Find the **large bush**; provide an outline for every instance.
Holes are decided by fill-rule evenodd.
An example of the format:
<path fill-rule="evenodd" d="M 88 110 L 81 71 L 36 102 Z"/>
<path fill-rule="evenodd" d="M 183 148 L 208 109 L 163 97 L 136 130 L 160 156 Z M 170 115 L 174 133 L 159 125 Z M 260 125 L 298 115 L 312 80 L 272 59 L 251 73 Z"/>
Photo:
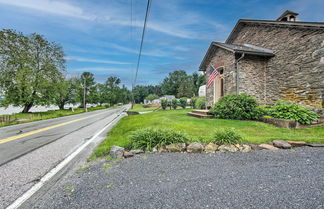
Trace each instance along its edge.
<path fill-rule="evenodd" d="M 237 144 L 242 142 L 242 137 L 238 134 L 234 128 L 228 128 L 226 129 L 221 129 L 217 131 L 214 133 L 214 137 L 210 140 L 212 142 L 222 144 Z"/>
<path fill-rule="evenodd" d="M 167 99 L 161 99 L 161 106 L 164 111 L 167 107 L 168 105 L 168 103 Z"/>
<path fill-rule="evenodd" d="M 194 108 L 195 108 L 195 104 L 197 99 L 196 97 L 192 97 L 190 103 L 191 107 Z"/>
<path fill-rule="evenodd" d="M 186 136 L 179 132 L 167 129 L 161 129 L 147 128 L 145 129 L 140 129 L 134 132 L 132 136 L 130 138 L 132 141 L 131 146 L 132 144 L 132 148 L 137 149 L 141 149 L 149 151 L 152 151 L 153 147 L 158 147 L 174 143 L 184 143 L 188 141 L 188 139 Z"/>
<path fill-rule="evenodd" d="M 172 98 L 171 105 L 173 109 L 177 109 L 178 103 L 177 99 L 174 98 L 173 100 Z"/>
<path fill-rule="evenodd" d="M 206 108 L 205 101 L 206 103 L 206 98 L 204 97 L 199 97 L 201 98 L 197 98 L 195 102 L 195 108 L 198 109 L 205 109 Z"/>
<path fill-rule="evenodd" d="M 180 98 L 179 102 L 181 107 L 184 109 L 186 108 L 187 104 L 187 98 L 185 97 L 181 97 L 183 98 Z"/>
<path fill-rule="evenodd" d="M 255 98 L 246 94 L 230 94 L 232 95 L 227 95 L 221 98 L 214 106 L 210 111 L 216 118 L 227 119 L 249 120 L 259 119 L 262 115 L 262 111 L 258 108 L 257 108 L 259 104 L 258 103 Z"/>
<path fill-rule="evenodd" d="M 275 105 L 271 106 L 267 106 L 263 108 L 266 112 L 266 114 L 276 118 L 284 119 L 295 120 L 302 124 L 311 124 L 312 122 L 313 121 L 317 119 L 318 115 L 314 112 L 298 105 L 284 101 L 280 100 L 281 101 L 277 101 Z"/>

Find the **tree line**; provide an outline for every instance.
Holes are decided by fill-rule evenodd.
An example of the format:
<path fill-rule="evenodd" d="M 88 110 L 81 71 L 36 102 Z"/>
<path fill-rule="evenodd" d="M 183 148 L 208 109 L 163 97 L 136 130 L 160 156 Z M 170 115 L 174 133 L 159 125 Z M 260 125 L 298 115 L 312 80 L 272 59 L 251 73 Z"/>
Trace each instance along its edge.
<path fill-rule="evenodd" d="M 47 41 L 43 36 L 35 33 L 27 35 L 11 30 L 0 30 L 0 95 L 3 99 L 0 105 L 6 107 L 10 105 L 24 107 L 22 112 L 27 113 L 33 106 L 40 105 L 57 105 L 60 109 L 64 109 L 64 105 L 70 103 L 74 104 L 81 103 L 81 107 L 89 103 L 101 104 L 108 103 L 110 106 L 118 103 L 128 103 L 131 97 L 128 89 L 124 86 L 120 86 L 121 80 L 117 77 L 108 77 L 105 83 L 101 84 L 95 82 L 94 75 L 89 72 L 83 72 L 81 76 L 66 79 L 65 72 L 65 62 L 63 48 L 56 43 Z"/>
<path fill-rule="evenodd" d="M 135 102 L 138 103 L 144 102 L 144 99 L 152 100 L 160 96 L 167 95 L 173 95 L 178 98 L 185 97 L 189 98 L 198 96 L 199 87 L 206 84 L 205 75 L 201 75 L 195 72 L 191 75 L 189 75 L 183 70 L 175 70 L 177 71 L 170 72 L 159 85 L 139 85 L 135 86 L 133 90 L 134 98 Z"/>

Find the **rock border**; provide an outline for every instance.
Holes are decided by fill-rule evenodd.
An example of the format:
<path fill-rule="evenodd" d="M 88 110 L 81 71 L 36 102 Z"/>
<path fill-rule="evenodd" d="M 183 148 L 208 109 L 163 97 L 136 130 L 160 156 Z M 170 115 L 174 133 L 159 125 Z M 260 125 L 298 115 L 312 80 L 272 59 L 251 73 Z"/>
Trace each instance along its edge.
<path fill-rule="evenodd" d="M 270 143 L 256 144 L 226 144 L 220 145 L 215 143 L 211 143 L 205 144 L 197 142 L 193 142 L 189 144 L 181 143 L 177 143 L 164 146 L 160 147 L 159 149 L 155 147 L 151 153 L 173 152 L 184 153 L 199 153 L 206 152 L 204 153 L 227 152 L 248 152 L 260 150 L 271 150 L 273 151 L 283 149 L 290 149 L 296 147 L 306 146 L 313 147 L 324 147 L 324 143 L 307 143 L 303 141 L 292 141 L 278 140 L 274 140 Z M 119 159 L 132 157 L 139 154 L 145 153 L 145 150 L 133 150 L 127 151 L 122 147 L 117 146 L 113 146 L 110 150 L 110 156 L 115 159 Z"/>

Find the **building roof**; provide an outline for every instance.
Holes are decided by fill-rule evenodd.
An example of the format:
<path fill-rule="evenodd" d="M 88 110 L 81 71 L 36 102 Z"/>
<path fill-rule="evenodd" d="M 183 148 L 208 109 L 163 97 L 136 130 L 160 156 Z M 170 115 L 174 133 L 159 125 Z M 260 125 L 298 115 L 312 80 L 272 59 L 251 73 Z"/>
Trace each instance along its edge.
<path fill-rule="evenodd" d="M 264 20 L 260 20 L 244 19 L 240 19 L 236 24 L 226 41 L 225 43 L 231 44 L 236 37 L 238 33 L 244 26 L 249 25 L 263 25 L 268 26 L 287 27 L 308 28 L 312 28 L 324 30 L 324 22 L 311 22 L 291 21 L 284 21 Z"/>
<path fill-rule="evenodd" d="M 253 55 L 266 56 L 274 56 L 274 54 L 272 50 L 257 46 L 249 44 L 237 45 L 239 44 L 229 44 L 218 42 L 213 42 L 212 44 L 219 47 L 223 48 L 230 51 L 234 53 L 244 53 Z"/>
<path fill-rule="evenodd" d="M 293 15 L 298 16 L 299 14 L 290 10 L 286 10 L 285 12 L 276 19 L 276 21 L 280 21 L 281 19 L 287 15 Z"/>
<path fill-rule="evenodd" d="M 236 44 L 229 44 L 218 42 L 212 42 L 200 66 L 200 71 L 203 71 L 205 68 L 210 57 L 212 53 L 215 49 L 215 47 L 218 47 L 229 51 L 233 53 L 237 53 L 242 54 L 242 53 L 259 56 L 263 56 L 270 57 L 274 56 L 274 54 L 272 50 L 257 46 L 249 44 L 238 45 Z"/>

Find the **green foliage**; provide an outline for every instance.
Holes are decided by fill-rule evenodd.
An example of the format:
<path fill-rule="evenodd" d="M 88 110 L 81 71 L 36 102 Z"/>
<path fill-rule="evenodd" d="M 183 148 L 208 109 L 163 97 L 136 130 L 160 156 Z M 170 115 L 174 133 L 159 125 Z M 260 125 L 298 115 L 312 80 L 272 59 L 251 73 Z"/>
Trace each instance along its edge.
<path fill-rule="evenodd" d="M 167 107 L 168 105 L 168 103 L 167 99 L 161 99 L 161 106 L 164 111 Z"/>
<path fill-rule="evenodd" d="M 318 116 L 315 112 L 314 112 L 298 105 L 280 100 L 281 101 L 277 101 L 275 105 L 264 108 L 268 115 L 273 116 L 271 117 L 278 118 L 291 120 L 295 120 L 302 124 L 310 124 L 319 117 Z"/>
<path fill-rule="evenodd" d="M 295 129 L 292 130 L 288 129 L 279 128 L 272 125 L 256 121 L 229 120 L 217 119 L 211 119 L 207 120 L 190 117 L 186 115 L 192 109 L 180 109 L 182 110 L 166 111 L 158 111 L 146 114 L 135 115 L 130 117 L 123 117 L 113 129 L 109 133 L 107 137 L 96 149 L 92 156 L 93 158 L 108 155 L 111 146 L 116 145 L 124 147 L 132 142 L 129 138 L 136 130 L 146 128 L 154 128 L 158 127 L 163 129 L 172 127 L 173 130 L 180 131 L 190 138 L 190 141 L 201 141 L 201 139 L 212 139 L 214 130 L 230 128 L 234 128 L 244 138 L 244 142 L 251 143 L 268 143 L 275 139 L 290 140 L 300 140 L 308 143 L 319 142 L 324 142 L 324 126 L 307 128 Z"/>
<path fill-rule="evenodd" d="M 206 103 L 206 98 L 204 97 L 200 97 L 196 99 L 195 104 L 195 108 L 198 109 L 205 109 L 206 108 L 205 101 Z"/>
<path fill-rule="evenodd" d="M 225 128 L 227 129 L 222 129 L 218 130 L 215 132 L 213 137 L 211 140 L 211 142 L 222 144 L 237 144 L 242 142 L 242 138 L 237 132 L 234 128 Z"/>
<path fill-rule="evenodd" d="M 146 101 L 147 100 L 151 102 L 156 99 L 158 98 L 158 96 L 154 94 L 150 94 L 146 97 Z"/>
<path fill-rule="evenodd" d="M 140 129 L 134 132 L 131 136 L 130 138 L 132 142 L 132 147 L 135 149 L 141 149 L 145 150 L 152 151 L 153 147 L 158 147 L 174 143 L 184 143 L 188 141 L 188 138 L 181 133 L 179 132 L 167 129 L 166 129 L 145 128 L 147 129 Z"/>
<path fill-rule="evenodd" d="M 258 107 L 258 103 L 255 98 L 246 94 L 230 94 L 232 95 L 227 95 L 221 98 L 214 106 L 210 111 L 210 112 L 214 114 L 216 118 L 227 119 L 248 120 L 250 120 L 259 119 L 263 114 L 261 110 L 256 107 Z"/>
<path fill-rule="evenodd" d="M 0 30 L 0 88 L 5 99 L 1 102 L 3 106 L 7 106 L 11 104 L 14 106 L 24 106 L 23 112 L 28 112 L 33 105 L 47 105 L 55 103 L 54 99 L 57 91 L 61 91 L 59 88 L 63 81 L 63 73 L 65 70 L 65 63 L 63 50 L 58 44 L 48 41 L 42 36 L 38 34 L 33 34 L 26 36 L 13 30 Z"/>
<path fill-rule="evenodd" d="M 195 108 L 195 106 L 197 99 L 196 97 L 192 97 L 191 100 L 190 104 L 192 108 Z"/>
<path fill-rule="evenodd" d="M 173 100 L 172 98 L 171 105 L 173 109 L 177 109 L 178 103 L 177 99 L 174 98 Z"/>
<path fill-rule="evenodd" d="M 179 103 L 180 101 L 180 105 L 184 110 L 186 108 L 187 104 L 187 98 L 185 97 L 181 98 L 180 97 Z"/>

